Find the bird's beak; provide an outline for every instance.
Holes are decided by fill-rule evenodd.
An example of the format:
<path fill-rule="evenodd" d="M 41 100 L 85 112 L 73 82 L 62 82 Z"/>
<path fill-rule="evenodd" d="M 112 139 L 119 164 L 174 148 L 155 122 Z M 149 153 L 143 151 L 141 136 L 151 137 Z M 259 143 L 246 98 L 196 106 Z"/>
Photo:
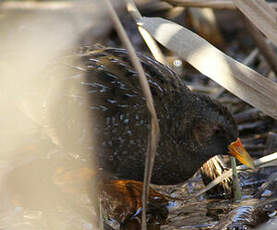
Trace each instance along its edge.
<path fill-rule="evenodd" d="M 233 156 L 237 159 L 243 164 L 250 168 L 254 169 L 255 168 L 253 160 L 250 156 L 246 150 L 242 145 L 240 138 L 237 138 L 237 140 L 233 142 L 228 146 L 229 154 Z"/>

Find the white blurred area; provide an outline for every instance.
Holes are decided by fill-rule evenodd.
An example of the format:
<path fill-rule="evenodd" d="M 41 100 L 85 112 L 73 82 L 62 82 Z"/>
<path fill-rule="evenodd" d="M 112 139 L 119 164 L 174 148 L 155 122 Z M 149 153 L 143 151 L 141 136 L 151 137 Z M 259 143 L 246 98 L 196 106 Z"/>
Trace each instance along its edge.
<path fill-rule="evenodd" d="M 79 47 L 81 39 L 84 34 L 90 34 L 90 44 L 94 43 L 112 27 L 103 2 L 98 0 L 87 1 L 61 2 L 60 7 L 53 7 L 47 8 L 47 2 L 31 4 L 24 8 L 12 5 L 5 1 L 0 3 L 0 101 L 1 105 L 0 128 L 1 132 L 0 139 L 1 195 L 0 202 L 0 229 L 95 229 L 97 217 L 94 210 L 88 205 L 91 201 L 83 201 L 92 198 L 81 189 L 81 185 L 72 183 L 72 187 L 76 186 L 76 191 L 70 195 L 65 195 L 53 186 L 54 176 L 61 172 L 66 171 L 60 164 L 65 164 L 63 158 L 58 156 L 68 153 L 61 153 L 59 142 L 49 128 L 49 120 L 47 116 L 47 105 L 55 102 L 55 93 L 61 86 L 56 80 L 57 76 L 64 75 L 61 68 L 53 69 L 51 78 L 43 77 L 45 71 L 49 71 L 53 63 L 66 53 Z M 79 111 L 81 120 L 92 122 L 91 118 Z M 79 165 L 74 166 L 74 160 L 71 160 L 69 169 L 78 170 Z M 117 10 L 123 6 L 117 2 Z M 52 162 L 56 158 L 62 162 Z M 90 174 L 90 172 L 81 171 Z M 81 210 L 77 210 L 81 206 Z"/>

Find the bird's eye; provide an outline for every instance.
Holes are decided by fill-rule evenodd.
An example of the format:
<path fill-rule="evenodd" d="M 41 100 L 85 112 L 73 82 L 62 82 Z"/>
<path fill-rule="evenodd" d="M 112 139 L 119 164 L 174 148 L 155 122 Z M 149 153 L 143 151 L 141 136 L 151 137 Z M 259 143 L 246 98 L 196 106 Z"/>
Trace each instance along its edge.
<path fill-rule="evenodd" d="M 219 132 L 221 132 L 219 128 L 216 128 L 214 131 L 215 136 L 216 135 L 221 133 Z"/>
<path fill-rule="evenodd" d="M 214 129 L 214 135 L 219 136 L 220 135 L 224 136 L 225 134 L 225 132 L 223 128 L 224 127 L 218 126 Z"/>

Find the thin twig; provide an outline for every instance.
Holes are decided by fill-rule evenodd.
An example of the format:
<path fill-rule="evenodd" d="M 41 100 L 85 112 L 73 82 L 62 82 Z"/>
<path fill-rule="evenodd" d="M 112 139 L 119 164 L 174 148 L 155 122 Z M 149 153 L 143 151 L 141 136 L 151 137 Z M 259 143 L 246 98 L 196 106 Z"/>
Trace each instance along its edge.
<path fill-rule="evenodd" d="M 234 117 L 237 124 L 245 123 L 246 122 L 256 120 L 262 117 L 262 116 L 261 112 L 258 109 L 254 108 L 250 108 L 252 109 L 245 110 L 242 112 L 235 114 Z"/>
<path fill-rule="evenodd" d="M 146 99 L 146 104 L 148 109 L 151 116 L 151 131 L 148 137 L 148 143 L 146 155 L 145 169 L 144 178 L 143 192 L 142 197 L 142 230 L 147 230 L 146 223 L 146 207 L 148 198 L 149 190 L 149 185 L 151 180 L 151 176 L 154 163 L 155 155 L 156 150 L 159 139 L 159 126 L 157 117 L 153 102 L 152 94 L 141 64 L 138 60 L 139 60 L 123 27 L 119 19 L 110 2 L 110 0 L 106 0 L 107 5 L 112 19 L 119 36 L 126 47 L 130 57 L 132 63 L 139 75 L 139 81 L 141 85 L 144 95 Z"/>
<path fill-rule="evenodd" d="M 135 4 L 132 0 L 125 0 L 127 10 L 136 22 L 142 17 L 142 16 L 137 8 Z"/>
<path fill-rule="evenodd" d="M 103 211 L 100 199 L 98 200 L 99 204 L 99 228 L 100 230 L 104 230 L 104 220 Z"/>
<path fill-rule="evenodd" d="M 199 0 L 162 0 L 170 4 L 178 6 L 189 7 L 209 8 L 218 9 L 223 9 L 236 10 L 237 8 L 234 3 L 230 0 L 229 1 L 225 0 L 205 0 L 207 1 Z M 277 4 L 275 3 L 268 3 L 270 6 L 276 9 L 277 8 Z"/>
<path fill-rule="evenodd" d="M 169 65 L 168 64 L 159 47 L 157 43 L 152 37 L 145 29 L 138 25 L 137 25 L 140 33 L 148 47 L 155 59 L 161 63 L 165 65 Z M 135 4 L 133 1 L 134 0 L 125 0 L 126 4 L 126 7 L 128 11 L 132 17 L 136 22 L 142 18 L 140 17 L 142 17 Z"/>
<path fill-rule="evenodd" d="M 74 2 L 64 1 L 45 1 L 41 2 L 33 1 L 23 1 L 25 2 L 19 1 L 4 1 L 0 3 L 0 8 L 3 10 L 60 10 L 73 9 L 77 4 L 72 3 Z M 78 6 L 80 5 L 79 3 Z"/>
<path fill-rule="evenodd" d="M 13 11 L 11 10 L 20 11 L 34 11 L 38 10 L 43 11 L 80 11 L 88 13 L 92 11 L 91 10 L 95 9 L 95 4 L 92 2 L 86 2 L 86 4 L 80 1 L 35 1 L 29 0 L 31 1 L 4 1 L 0 2 L 0 9 L 3 10 L 8 10 Z"/>
<path fill-rule="evenodd" d="M 260 51 L 256 48 L 244 59 L 243 64 L 244 64 L 248 66 L 252 65 L 252 64 L 257 56 L 258 56 L 259 52 Z"/>

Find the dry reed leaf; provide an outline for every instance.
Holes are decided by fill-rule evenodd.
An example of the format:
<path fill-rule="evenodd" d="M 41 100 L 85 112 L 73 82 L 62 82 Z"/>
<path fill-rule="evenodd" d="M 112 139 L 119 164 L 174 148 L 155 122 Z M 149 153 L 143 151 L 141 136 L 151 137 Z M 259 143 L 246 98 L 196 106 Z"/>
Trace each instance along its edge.
<path fill-rule="evenodd" d="M 254 164 L 256 168 L 267 167 L 272 166 L 276 166 L 277 164 L 277 152 L 276 152 L 260 158 L 254 161 Z M 232 175 L 232 169 L 228 169 L 230 170 L 226 171 L 222 174 L 216 178 L 211 182 L 204 188 L 202 189 L 195 195 L 196 197 L 200 195 L 209 190 L 215 186 L 220 183 L 224 180 Z M 235 168 L 240 171 L 247 170 L 248 168 L 248 167 L 244 165 L 240 165 Z"/>
<path fill-rule="evenodd" d="M 221 9 L 236 10 L 237 8 L 233 2 L 232 0 L 162 0 L 172 5 L 178 6 L 189 7 L 197 7 L 206 8 Z M 276 9 L 277 7 L 277 6 L 276 2 L 271 2 L 267 4 Z M 255 1 L 257 0 L 253 0 L 251 1 Z"/>
<path fill-rule="evenodd" d="M 148 140 L 146 153 L 144 175 L 144 179 L 142 197 L 142 206 L 141 229 L 144 230 L 148 229 L 147 228 L 146 220 L 147 200 L 148 202 L 150 184 L 152 172 L 154 164 L 156 150 L 159 142 L 160 132 L 159 124 L 149 84 L 145 75 L 142 65 L 138 59 L 137 54 L 136 56 L 135 50 L 130 41 L 125 30 L 124 29 L 112 5 L 110 0 L 105 0 L 107 6 L 109 10 L 110 16 L 114 24 L 116 30 L 121 40 L 124 44 L 128 52 L 131 62 L 135 69 L 138 73 L 140 86 L 141 84 L 142 91 L 146 99 L 146 106 L 150 114 L 150 124 L 151 126 L 150 131 L 148 134 Z"/>
<path fill-rule="evenodd" d="M 264 112 L 266 114 L 276 119 L 277 119 L 277 84 L 244 65 L 238 62 L 217 49 L 201 37 L 187 29 L 173 22 L 160 18 L 152 18 L 144 17 L 137 23 L 145 29 L 160 43 L 177 54 L 201 72 L 243 100 Z"/>
<path fill-rule="evenodd" d="M 236 8 L 233 3 L 232 1 L 220 0 L 163 0 L 166 2 L 173 5 L 187 7 L 199 7 L 208 8 L 225 9 L 230 9 L 234 10 Z"/>
<path fill-rule="evenodd" d="M 234 3 L 241 12 L 268 38 L 277 46 L 277 12 L 267 3 L 263 0 L 233 0 Z"/>

